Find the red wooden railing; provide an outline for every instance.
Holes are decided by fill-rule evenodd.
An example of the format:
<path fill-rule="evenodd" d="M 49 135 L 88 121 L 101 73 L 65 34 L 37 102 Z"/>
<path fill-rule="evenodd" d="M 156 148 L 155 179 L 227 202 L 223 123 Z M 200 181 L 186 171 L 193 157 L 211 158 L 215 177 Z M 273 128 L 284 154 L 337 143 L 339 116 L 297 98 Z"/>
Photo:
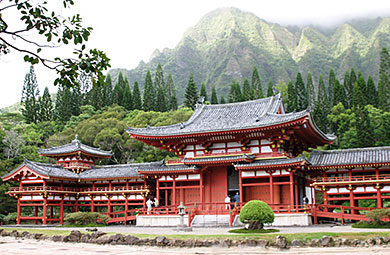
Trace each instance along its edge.
<path fill-rule="evenodd" d="M 319 182 L 328 182 L 326 183 L 333 182 L 347 182 L 354 181 L 352 182 L 367 181 L 387 180 L 390 180 L 390 175 L 388 174 L 386 175 L 381 175 L 377 177 L 376 175 L 372 175 L 354 176 L 350 176 L 352 177 L 347 176 L 327 177 L 319 177 L 314 180 L 314 183 Z"/>
<path fill-rule="evenodd" d="M 148 190 L 149 188 L 148 186 L 140 185 L 136 186 L 116 186 L 109 188 L 110 187 L 78 188 L 59 187 L 45 186 L 47 187 L 40 186 L 18 187 L 10 187 L 9 191 L 12 192 L 42 192 L 49 191 L 70 192 L 109 192 L 130 191 L 137 191 Z"/>

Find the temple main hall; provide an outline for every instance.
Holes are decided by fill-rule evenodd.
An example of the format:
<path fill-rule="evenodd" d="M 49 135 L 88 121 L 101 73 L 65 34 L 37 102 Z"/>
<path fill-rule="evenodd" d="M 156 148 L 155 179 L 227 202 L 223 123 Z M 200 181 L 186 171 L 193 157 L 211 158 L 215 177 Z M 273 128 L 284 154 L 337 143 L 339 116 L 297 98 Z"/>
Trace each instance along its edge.
<path fill-rule="evenodd" d="M 324 133 L 315 125 L 310 110 L 286 114 L 280 94 L 272 97 L 243 102 L 213 105 L 198 104 L 192 116 L 185 122 L 162 127 L 128 128 L 127 132 L 132 138 L 161 149 L 174 152 L 179 160 L 117 165 L 96 165 L 97 160 L 111 157 L 111 152 L 105 151 L 82 144 L 77 137 L 69 144 L 41 150 L 39 154 L 53 159 L 55 163 L 50 164 L 27 161 L 3 177 L 3 181 L 15 181 L 20 185 L 10 188 L 8 194 L 17 200 L 17 223 L 30 222 L 43 224 L 56 223 L 62 224 L 65 213 L 81 211 L 98 212 L 109 215 L 112 223 L 121 224 L 135 223 L 140 226 L 172 226 L 178 223 L 177 208 L 181 202 L 186 208 L 186 219 L 189 226 L 224 225 L 236 226 L 240 224 L 238 217 L 240 209 L 246 202 L 255 199 L 264 201 L 270 205 L 276 216 L 274 225 L 309 225 L 325 218 L 345 220 L 366 220 L 363 212 L 374 209 L 359 207 L 359 200 L 375 201 L 377 208 L 383 208 L 390 200 L 390 147 L 380 147 L 339 150 L 315 150 L 320 146 L 331 144 L 336 137 Z M 153 207 L 147 206 L 149 199 L 153 201 Z M 232 199 L 226 203 L 226 196 Z"/>

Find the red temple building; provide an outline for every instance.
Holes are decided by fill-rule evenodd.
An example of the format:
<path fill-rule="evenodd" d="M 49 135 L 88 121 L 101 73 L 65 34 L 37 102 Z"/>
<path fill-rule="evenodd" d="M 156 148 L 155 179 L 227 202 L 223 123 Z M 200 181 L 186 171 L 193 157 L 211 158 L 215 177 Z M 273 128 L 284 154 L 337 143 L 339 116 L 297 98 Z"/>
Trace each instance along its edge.
<path fill-rule="evenodd" d="M 18 224 L 24 221 L 63 223 L 64 214 L 77 211 L 102 212 L 112 217 L 111 222 L 125 223 L 136 220 L 137 225 L 169 226 L 177 224 L 177 207 L 181 202 L 187 207 L 186 216 L 189 225 L 226 224 L 239 224 L 237 217 L 241 206 L 250 200 L 257 199 L 267 202 L 275 212 L 277 225 L 307 225 L 321 217 L 361 220 L 365 219 L 362 211 L 372 209 L 359 207 L 359 200 L 375 200 L 377 208 L 382 208 L 390 196 L 390 147 L 367 148 L 331 151 L 313 151 L 309 158 L 302 156 L 302 152 L 331 143 L 334 138 L 325 134 L 317 128 L 309 111 L 285 113 L 280 94 L 272 97 L 245 102 L 215 105 L 199 104 L 190 119 L 183 123 L 161 127 L 129 128 L 128 133 L 133 138 L 155 147 L 174 152 L 180 159 L 175 161 L 99 166 L 94 164 L 96 160 L 110 157 L 112 153 L 81 144 L 77 138 L 68 145 L 41 150 L 41 155 L 55 159 L 56 164 L 46 164 L 26 161 L 19 167 L 3 177 L 4 181 L 12 180 L 19 182 L 19 186 L 11 188 L 8 193 L 18 200 Z M 155 197 L 159 205 L 147 211 L 146 201 Z M 232 198 L 238 193 L 239 201 L 225 202 L 227 194 Z M 315 202 L 316 193 L 323 194 L 323 201 Z M 27 210 L 33 211 L 34 216 L 23 215 Z"/>

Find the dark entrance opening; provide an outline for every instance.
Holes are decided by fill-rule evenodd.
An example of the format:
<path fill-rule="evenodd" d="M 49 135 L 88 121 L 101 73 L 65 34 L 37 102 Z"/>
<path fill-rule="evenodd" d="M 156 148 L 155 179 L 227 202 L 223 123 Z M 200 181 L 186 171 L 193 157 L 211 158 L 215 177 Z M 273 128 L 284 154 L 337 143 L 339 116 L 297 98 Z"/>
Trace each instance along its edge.
<path fill-rule="evenodd" d="M 235 170 L 233 166 L 229 166 L 228 168 L 227 166 L 228 185 L 228 194 L 232 199 L 236 193 L 239 192 L 239 175 L 238 171 Z"/>

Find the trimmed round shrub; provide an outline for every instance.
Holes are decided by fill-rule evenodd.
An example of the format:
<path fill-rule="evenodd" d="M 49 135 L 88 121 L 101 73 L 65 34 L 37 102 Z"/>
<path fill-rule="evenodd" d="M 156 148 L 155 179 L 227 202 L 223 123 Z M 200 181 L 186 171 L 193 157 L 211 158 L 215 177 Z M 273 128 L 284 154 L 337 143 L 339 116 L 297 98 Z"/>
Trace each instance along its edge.
<path fill-rule="evenodd" d="M 75 212 L 73 213 L 67 214 L 64 219 L 65 222 L 76 225 L 99 224 L 107 224 L 108 222 L 111 218 L 109 216 L 97 213 L 98 212 Z"/>
<path fill-rule="evenodd" d="M 386 218 L 390 218 L 390 209 L 374 209 L 366 214 L 366 217 L 370 219 L 373 223 L 377 225 L 384 224 L 384 223 L 382 220 Z"/>
<path fill-rule="evenodd" d="M 248 202 L 241 208 L 240 215 L 239 217 L 241 222 L 245 223 L 249 223 L 248 229 L 262 229 L 264 223 L 273 223 L 274 221 L 274 214 L 272 210 L 267 203 L 264 202 L 259 200 L 252 200 Z"/>

